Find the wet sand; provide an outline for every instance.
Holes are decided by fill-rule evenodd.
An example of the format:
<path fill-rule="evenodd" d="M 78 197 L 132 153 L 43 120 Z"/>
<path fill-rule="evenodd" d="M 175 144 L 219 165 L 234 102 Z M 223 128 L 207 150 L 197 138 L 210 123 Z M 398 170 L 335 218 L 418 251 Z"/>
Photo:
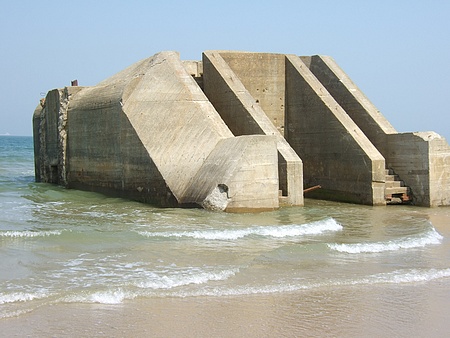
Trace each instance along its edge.
<path fill-rule="evenodd" d="M 441 280 L 411 285 L 387 285 L 327 288 L 290 293 L 231 297 L 200 297 L 139 299 L 116 305 L 86 304 L 59 304 L 43 307 L 17 318 L 8 318 L 0 321 L 0 331 L 4 337 L 147 337 L 272 337 L 279 336 L 292 337 L 296 336 L 321 337 L 327 336 L 340 337 L 446 337 L 450 331 L 450 282 L 447 278 Z"/>

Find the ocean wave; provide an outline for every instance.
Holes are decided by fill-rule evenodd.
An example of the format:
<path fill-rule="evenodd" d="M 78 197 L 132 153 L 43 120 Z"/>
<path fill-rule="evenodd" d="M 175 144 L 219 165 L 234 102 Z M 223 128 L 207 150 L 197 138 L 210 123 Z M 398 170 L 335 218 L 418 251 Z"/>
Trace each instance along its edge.
<path fill-rule="evenodd" d="M 115 290 L 111 290 L 101 291 L 90 293 L 86 293 L 78 294 L 67 296 L 62 299 L 63 302 L 74 303 L 89 303 L 112 304 L 118 304 L 122 303 L 126 299 L 133 299 L 137 297 L 136 293 L 129 291 L 125 291 L 121 289 L 117 289 Z"/>
<path fill-rule="evenodd" d="M 0 231 L 0 237 L 13 238 L 25 238 L 42 237 L 53 236 L 57 236 L 62 234 L 62 230 L 44 231 L 40 231 L 25 230 L 21 231 Z"/>
<path fill-rule="evenodd" d="M 358 253 L 377 253 L 389 251 L 396 251 L 402 249 L 407 249 L 424 247 L 430 245 L 440 244 L 443 238 L 434 228 L 433 228 L 420 236 L 410 237 L 382 242 L 366 243 L 344 244 L 336 244 L 338 243 L 326 244 L 330 249 L 341 252 L 353 254 Z"/>
<path fill-rule="evenodd" d="M 210 281 L 216 281 L 225 280 L 235 275 L 239 270 L 238 268 L 234 269 L 222 270 L 217 272 L 199 271 L 191 271 L 169 275 L 157 276 L 151 280 L 147 280 L 136 282 L 134 285 L 140 288 L 151 289 L 168 289 L 194 284 L 202 284 L 206 283 Z"/>
<path fill-rule="evenodd" d="M 204 272 L 200 271 L 195 273 L 191 271 L 179 274 L 159 276 L 153 274 L 152 280 L 140 281 L 136 281 L 123 286 L 112 289 L 92 292 L 82 292 L 63 297 L 62 301 L 66 302 L 113 304 L 120 304 L 126 300 L 130 300 L 142 296 L 156 296 L 161 295 L 160 290 L 169 290 L 185 286 L 203 284 L 213 281 L 218 281 L 225 280 L 235 275 L 240 269 L 232 269 L 216 272 Z"/>
<path fill-rule="evenodd" d="M 405 283 L 426 282 L 434 280 L 443 278 L 450 277 L 450 268 L 445 269 L 435 269 L 421 270 L 417 269 L 403 270 L 399 270 L 387 273 L 383 273 L 370 276 L 369 281 L 374 281 L 371 283 L 392 283 L 396 284 Z"/>
<path fill-rule="evenodd" d="M 320 282 L 290 283 L 281 283 L 267 285 L 253 286 L 245 285 L 228 288 L 226 287 L 206 287 L 202 289 L 189 291 L 185 290 L 181 290 L 175 293 L 165 294 L 167 296 L 181 297 L 183 298 L 187 297 L 210 296 L 216 297 L 229 296 L 235 296 L 259 294 L 265 294 L 284 293 L 323 288 L 335 287 L 358 286 L 365 286 L 387 284 L 410 284 L 428 282 L 439 279 L 450 277 L 450 268 L 445 269 L 435 269 L 421 270 L 417 269 L 403 270 L 399 270 L 387 273 L 382 273 L 354 279 L 331 279 Z"/>
<path fill-rule="evenodd" d="M 277 238 L 295 237 L 309 235 L 318 235 L 327 232 L 340 231 L 343 227 L 332 218 L 327 218 L 327 219 L 310 223 L 299 225 L 267 226 L 262 226 L 250 227 L 242 229 L 212 230 L 201 230 L 174 232 L 161 232 L 139 231 L 138 233 L 143 236 L 149 237 L 178 238 L 189 238 L 209 240 L 234 240 L 250 236 L 257 236 Z"/>
<path fill-rule="evenodd" d="M 32 301 L 36 299 L 41 299 L 46 297 L 49 295 L 45 292 L 36 292 L 32 293 L 28 292 L 14 292 L 12 293 L 0 293 L 0 305 L 3 304 Z"/>
<path fill-rule="evenodd" d="M 210 281 L 224 280 L 235 274 L 236 270 L 208 273 L 206 272 L 191 276 L 178 276 L 170 281 L 163 277 L 158 285 L 153 283 L 143 284 L 138 288 L 133 284 L 112 287 L 106 290 L 90 291 L 84 290 L 76 291 L 69 295 L 63 296 L 54 301 L 58 302 L 79 303 L 120 304 L 127 300 L 132 300 L 139 297 L 193 297 L 210 296 L 215 297 L 283 293 L 334 287 L 366 286 L 388 284 L 407 284 L 422 283 L 450 277 L 450 268 L 438 269 L 433 268 L 429 269 L 408 269 L 376 274 L 349 279 L 327 279 L 319 281 L 289 281 L 273 283 L 266 285 L 220 285 L 206 284 Z M 17 292 L 9 294 L 0 294 L 0 304 L 20 302 L 25 302 L 48 297 L 46 292 L 27 293 Z M 202 288 L 176 288 L 190 284 L 205 284 Z"/>

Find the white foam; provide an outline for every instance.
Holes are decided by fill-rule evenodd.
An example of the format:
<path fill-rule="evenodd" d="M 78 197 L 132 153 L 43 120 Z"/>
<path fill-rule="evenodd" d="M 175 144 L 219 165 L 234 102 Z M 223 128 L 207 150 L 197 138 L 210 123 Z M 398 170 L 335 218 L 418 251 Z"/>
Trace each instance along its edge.
<path fill-rule="evenodd" d="M 168 290 L 189 285 L 197 285 L 207 283 L 211 281 L 216 281 L 225 280 L 237 273 L 240 269 L 234 269 L 211 272 L 203 271 L 199 269 L 190 269 L 160 276 L 153 272 L 149 273 L 146 280 L 133 280 L 127 281 L 119 287 L 112 289 L 93 292 L 76 292 L 69 296 L 64 297 L 62 301 L 67 302 L 113 304 L 119 304 L 127 300 L 133 299 L 139 296 L 160 295 L 161 290 Z M 107 285 L 106 281 L 104 284 Z"/>
<path fill-rule="evenodd" d="M 280 283 L 268 285 L 254 286 L 243 285 L 230 288 L 222 287 L 208 287 L 193 291 L 189 291 L 183 290 L 169 295 L 172 296 L 185 297 L 208 296 L 220 297 L 223 296 L 233 296 L 257 294 L 267 294 L 291 292 L 302 290 L 335 287 L 356 286 L 354 285 L 366 286 L 384 284 L 412 284 L 416 283 L 427 282 L 438 279 L 450 277 L 450 268 L 445 269 L 435 269 L 421 270 L 417 269 L 399 270 L 387 273 L 382 273 L 354 279 L 332 279 L 319 282 L 304 282 L 303 284 L 293 283 Z"/>
<path fill-rule="evenodd" d="M 327 219 L 315 222 L 299 225 L 269 226 L 258 226 L 241 229 L 213 230 L 204 230 L 173 232 L 161 232 L 139 231 L 138 233 L 143 236 L 152 237 L 159 237 L 168 238 L 172 237 L 179 238 L 191 238 L 209 240 L 234 240 L 254 235 L 257 236 L 280 238 L 295 237 L 309 235 L 318 235 L 325 232 L 342 230 L 342 226 L 336 222 L 333 218 L 327 218 Z"/>
<path fill-rule="evenodd" d="M 339 244 L 335 243 L 331 244 L 327 244 L 329 248 L 336 251 L 354 254 L 357 253 L 378 253 L 388 251 L 396 251 L 402 249 L 418 248 L 430 245 L 440 244 L 443 238 L 434 228 L 432 228 L 421 236 L 413 237 L 408 237 L 400 239 L 383 242 L 367 243 L 343 244 Z"/>
<path fill-rule="evenodd" d="M 129 298 L 127 299 L 135 298 L 129 294 L 127 295 L 123 290 L 117 290 L 113 291 L 97 292 L 89 296 L 90 302 L 106 304 L 117 304 L 122 303 L 124 299 Z"/>
<path fill-rule="evenodd" d="M 206 283 L 210 281 L 214 281 L 225 280 L 235 275 L 240 269 L 230 269 L 216 272 L 198 271 L 192 271 L 180 273 L 169 275 L 158 276 L 149 280 L 141 281 L 134 284 L 140 288 L 163 289 L 169 289 L 182 286 L 193 284 L 202 284 Z"/>
<path fill-rule="evenodd" d="M 236 296 L 258 294 L 270 294 L 277 293 L 290 292 L 308 288 L 307 286 L 284 284 L 279 284 L 275 285 L 255 286 L 239 286 L 231 288 L 226 288 L 218 287 L 192 291 L 181 291 L 174 294 L 171 296 L 186 297 L 211 296 L 215 297 L 232 296 Z"/>
<path fill-rule="evenodd" d="M 275 237 L 277 238 L 290 237 L 294 237 L 308 235 L 317 235 L 321 234 L 325 232 L 331 232 L 338 231 L 342 230 L 342 226 L 336 222 L 333 218 L 329 218 L 324 220 L 305 224 L 303 225 L 275 226 L 265 227 L 260 227 L 257 233 L 258 235 Z"/>
<path fill-rule="evenodd" d="M 450 268 L 445 269 L 430 269 L 426 270 L 412 269 L 404 271 L 405 270 L 400 270 L 388 273 L 384 273 L 376 275 L 370 276 L 378 283 L 392 283 L 396 284 L 405 283 L 426 282 L 442 278 L 450 277 Z"/>
<path fill-rule="evenodd" d="M 39 299 L 44 298 L 48 295 L 44 292 L 29 293 L 25 292 L 15 292 L 11 293 L 0 293 L 0 304 L 14 303 L 19 302 L 24 302 L 31 301 L 35 299 Z"/>
<path fill-rule="evenodd" d="M 23 231 L 6 231 L 0 232 L 0 237 L 19 238 L 26 238 L 41 237 L 54 236 L 61 235 L 62 231 L 57 230 L 51 231 L 33 231 L 25 230 Z"/>
<path fill-rule="evenodd" d="M 25 314 L 30 312 L 34 310 L 31 309 L 23 309 L 25 310 L 7 311 L 6 312 L 0 311 L 0 319 L 5 318 L 9 318 L 18 317 Z"/>
<path fill-rule="evenodd" d="M 97 292 L 91 294 L 77 295 L 66 297 L 63 301 L 70 302 L 95 303 L 108 304 L 118 304 L 128 299 L 133 299 L 140 296 L 186 297 L 211 296 L 216 297 L 261 294 L 267 294 L 282 293 L 323 288 L 353 286 L 359 285 L 366 286 L 384 284 L 412 284 L 416 283 L 427 282 L 438 279 L 450 277 L 450 268 L 445 269 L 435 269 L 421 270 L 417 269 L 401 270 L 386 273 L 382 273 L 354 279 L 331 279 L 318 282 L 292 283 L 281 282 L 275 284 L 254 286 L 244 285 L 231 287 L 223 286 L 205 286 L 204 288 L 193 290 L 183 289 L 154 293 L 147 289 L 139 291 L 125 291 L 121 289 Z"/>
<path fill-rule="evenodd" d="M 111 290 L 101 291 L 90 293 L 82 293 L 64 297 L 61 301 L 72 303 L 89 303 L 112 304 L 118 304 L 122 303 L 126 299 L 132 299 L 136 297 L 136 295 L 130 292 L 127 292 L 121 289 L 117 289 L 115 290 Z"/>

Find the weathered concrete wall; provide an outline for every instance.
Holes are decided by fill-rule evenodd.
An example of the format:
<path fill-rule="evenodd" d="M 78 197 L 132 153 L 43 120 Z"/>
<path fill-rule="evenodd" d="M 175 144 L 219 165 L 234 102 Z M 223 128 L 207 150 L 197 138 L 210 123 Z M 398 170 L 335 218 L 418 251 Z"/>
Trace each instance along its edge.
<path fill-rule="evenodd" d="M 429 180 L 430 178 L 430 192 L 429 199 L 430 201 L 429 206 L 433 207 L 440 206 L 450 206 L 450 147 L 444 137 L 432 132 L 422 133 L 422 137 L 428 139 L 429 149 L 428 153 L 429 155 L 428 160 L 430 171 Z"/>
<path fill-rule="evenodd" d="M 286 136 L 288 141 L 302 159 L 304 164 L 304 178 L 305 186 L 321 185 L 322 189 L 317 190 L 312 193 L 315 197 L 375 205 L 385 205 L 384 191 L 385 173 L 385 163 L 383 157 L 312 73 L 306 65 L 296 56 L 287 55 L 286 68 L 286 113 L 287 125 Z"/>
<path fill-rule="evenodd" d="M 66 176 L 67 172 L 66 167 L 66 147 L 67 131 L 66 127 L 67 119 L 67 109 L 69 98 L 80 90 L 80 86 L 62 89 L 56 89 L 49 92 L 46 97 L 37 107 L 33 115 L 33 123 L 35 162 L 36 181 L 53 183 L 63 185 L 67 185 L 67 181 Z"/>
<path fill-rule="evenodd" d="M 450 147 L 444 138 L 433 132 L 422 132 L 418 133 L 405 133 L 388 135 L 388 141 L 389 149 L 387 166 L 391 168 L 395 168 L 395 172 L 405 181 L 412 191 L 414 204 L 424 206 L 432 206 L 450 205 Z"/>
<path fill-rule="evenodd" d="M 32 120 L 33 136 L 34 156 L 35 178 L 35 182 L 42 182 L 42 177 L 43 171 L 41 168 L 42 163 L 41 152 L 40 128 L 43 109 L 44 103 L 37 105 L 33 114 Z"/>
<path fill-rule="evenodd" d="M 185 61 L 182 61 L 183 66 L 189 74 L 193 77 L 199 77 L 203 75 L 203 66 L 201 61 L 187 60 L 183 60 Z"/>
<path fill-rule="evenodd" d="M 38 150 L 35 148 L 39 156 L 35 161 L 35 166 L 39 169 L 40 175 L 36 176 L 39 182 L 59 183 L 61 175 L 61 168 L 59 164 L 60 160 L 59 148 L 58 120 L 60 108 L 60 92 L 57 90 L 53 90 L 46 95 L 45 102 L 45 113 L 40 105 L 36 108 L 33 119 L 34 125 L 34 129 L 39 128 L 43 130 L 38 139 L 40 145 Z"/>
<path fill-rule="evenodd" d="M 278 165 L 280 186 L 283 196 L 286 196 L 286 203 L 292 205 L 303 205 L 303 190 L 302 163 L 300 159 L 275 126 L 255 98 L 251 94 L 226 62 L 219 52 L 203 52 L 204 90 L 207 96 L 219 113 L 234 135 L 272 135 L 276 137 L 279 156 Z M 260 87 L 254 77 L 247 82 L 255 81 L 250 86 L 256 91 L 258 87 L 264 88 L 265 81 L 262 76 L 263 70 L 259 67 L 260 76 L 258 77 L 262 82 Z M 240 53 L 233 57 L 228 52 L 227 56 L 236 63 Z M 279 55 L 274 58 L 275 65 L 279 64 Z M 270 58 L 265 57 L 263 62 L 268 63 Z M 275 96 L 278 103 L 279 94 Z M 244 53 L 244 59 L 248 54 Z"/>
<path fill-rule="evenodd" d="M 285 57 L 283 54 L 263 53 L 251 53 L 221 52 L 220 55 L 231 69 L 236 75 L 253 98 L 280 133 L 284 137 L 285 119 L 285 111 L 284 106 L 285 102 Z"/>

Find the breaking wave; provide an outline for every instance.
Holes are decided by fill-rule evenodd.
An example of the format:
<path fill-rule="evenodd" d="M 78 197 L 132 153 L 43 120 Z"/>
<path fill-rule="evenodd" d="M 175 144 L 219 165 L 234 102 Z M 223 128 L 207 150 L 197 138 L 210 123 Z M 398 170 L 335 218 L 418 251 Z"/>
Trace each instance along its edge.
<path fill-rule="evenodd" d="M 62 234 L 62 231 L 58 230 L 50 231 L 37 231 L 25 230 L 23 231 L 0 231 L 0 237 L 11 238 L 25 238 L 42 237 L 53 236 L 57 236 Z"/>
<path fill-rule="evenodd" d="M 179 275 L 167 275 L 159 276 L 151 280 L 147 280 L 136 283 L 136 287 L 137 286 L 141 288 L 162 289 L 169 289 L 181 286 L 192 284 L 202 284 L 206 283 L 210 281 L 214 281 L 225 280 L 235 275 L 240 269 L 229 269 L 216 272 L 201 271 L 191 272 Z"/>
<path fill-rule="evenodd" d="M 228 269 L 220 271 L 205 271 L 200 269 L 173 275 L 154 276 L 152 281 L 142 281 L 138 283 L 126 283 L 122 285 L 112 286 L 105 290 L 73 290 L 71 294 L 56 298 L 51 302 L 117 304 L 140 297 L 193 297 L 210 296 L 214 297 L 281 293 L 332 287 L 361 286 L 388 284 L 410 284 L 426 282 L 438 279 L 450 277 L 450 268 L 442 269 L 404 269 L 354 278 L 334 279 L 323 279 L 319 281 L 297 281 L 274 283 L 263 285 L 237 285 L 229 284 L 225 285 L 215 284 L 210 284 L 211 281 L 223 281 L 238 274 L 239 269 Z M 37 291 L 35 293 L 17 292 L 8 294 L 0 292 L 0 305 L 18 306 L 17 304 L 50 297 L 49 292 Z M 0 318 L 12 316 L 13 312 L 0 314 Z M 191 289 L 188 285 L 200 285 Z"/>
<path fill-rule="evenodd" d="M 250 236 L 257 236 L 277 238 L 295 237 L 309 235 L 318 235 L 327 232 L 341 231 L 343 227 L 332 218 L 327 218 L 327 219 L 315 222 L 299 225 L 271 226 L 259 226 L 240 229 L 212 230 L 201 230 L 174 232 L 161 232 L 139 231 L 138 233 L 144 236 L 150 237 L 177 238 L 189 238 L 209 240 L 234 240 Z"/>
<path fill-rule="evenodd" d="M 0 305 L 5 304 L 11 303 L 24 302 L 31 301 L 37 299 L 41 299 L 46 297 L 49 295 L 45 292 L 15 292 L 11 293 L 0 293 Z"/>
<path fill-rule="evenodd" d="M 331 244 L 327 244 L 329 248 L 336 251 L 354 254 L 357 253 L 377 253 L 389 251 L 396 251 L 402 249 L 407 249 L 424 247 L 430 245 L 440 244 L 443 238 L 434 228 L 433 228 L 419 236 L 413 237 L 409 237 L 382 242 L 366 243 L 344 244 L 339 244 L 335 243 Z"/>
<path fill-rule="evenodd" d="M 116 290 L 99 291 L 97 292 L 84 294 L 80 294 L 68 296 L 63 299 L 64 302 L 73 303 L 89 303 L 112 304 L 118 304 L 122 303 L 125 299 L 133 299 L 138 296 L 135 292 L 126 291 L 122 289 L 118 289 Z"/>
<path fill-rule="evenodd" d="M 239 286 L 230 288 L 218 287 L 212 287 L 191 291 L 182 291 L 171 295 L 181 297 L 206 296 L 213 296 L 217 297 L 224 296 L 234 296 L 258 294 L 267 294 L 291 292 L 321 288 L 353 286 L 359 285 L 364 286 L 386 284 L 409 284 L 433 281 L 433 280 L 450 277 L 450 268 L 445 269 L 435 269 L 421 270 L 417 269 L 403 270 L 399 270 L 387 273 L 382 273 L 354 279 L 332 279 L 321 282 L 291 283 L 281 283 L 269 285 L 253 286 Z"/>
<path fill-rule="evenodd" d="M 153 278 L 147 280 L 136 282 L 109 290 L 105 290 L 87 293 L 83 292 L 64 297 L 63 302 L 69 302 L 92 303 L 111 304 L 117 304 L 121 303 L 125 300 L 129 300 L 142 296 L 157 295 L 160 290 L 169 290 L 184 286 L 193 285 L 205 284 L 211 281 L 218 281 L 225 280 L 235 275 L 240 269 L 231 269 L 217 272 L 208 272 L 202 271 L 160 276 L 154 274 Z"/>

